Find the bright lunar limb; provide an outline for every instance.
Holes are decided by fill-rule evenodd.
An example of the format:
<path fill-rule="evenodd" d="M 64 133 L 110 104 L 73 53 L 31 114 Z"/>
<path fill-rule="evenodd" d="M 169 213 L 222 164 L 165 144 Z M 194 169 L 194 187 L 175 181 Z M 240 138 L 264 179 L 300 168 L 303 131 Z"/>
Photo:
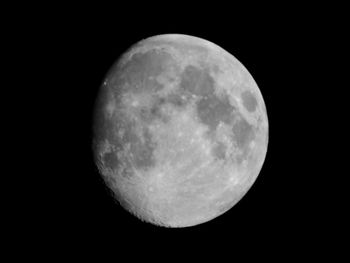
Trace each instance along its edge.
<path fill-rule="evenodd" d="M 206 222 L 224 213 L 236 204 L 252 186 L 262 167 L 267 150 L 268 136 L 268 120 L 262 95 L 252 76 L 238 60 L 222 48 L 206 40 L 186 35 L 171 34 L 150 37 L 136 44 L 123 54 L 111 70 L 101 89 L 96 105 L 94 147 L 97 165 L 101 173 L 123 207 L 141 219 L 154 224 L 169 227 L 188 227 Z"/>

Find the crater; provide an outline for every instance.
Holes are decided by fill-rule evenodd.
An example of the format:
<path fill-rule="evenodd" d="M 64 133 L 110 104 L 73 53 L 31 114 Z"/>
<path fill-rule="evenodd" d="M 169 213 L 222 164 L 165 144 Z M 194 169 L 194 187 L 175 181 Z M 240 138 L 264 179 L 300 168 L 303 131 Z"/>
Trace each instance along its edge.
<path fill-rule="evenodd" d="M 115 151 L 113 149 L 111 152 L 107 152 L 103 154 L 102 158 L 104 166 L 109 169 L 113 170 L 117 168 L 119 163 L 119 160 Z"/>

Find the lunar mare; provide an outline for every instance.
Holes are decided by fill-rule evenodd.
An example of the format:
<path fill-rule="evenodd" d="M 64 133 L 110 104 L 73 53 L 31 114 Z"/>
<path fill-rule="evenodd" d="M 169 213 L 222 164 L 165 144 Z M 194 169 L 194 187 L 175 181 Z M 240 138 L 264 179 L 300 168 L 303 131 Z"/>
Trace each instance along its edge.
<path fill-rule="evenodd" d="M 206 40 L 186 35 L 160 35 L 143 40 L 131 47 L 116 63 L 101 89 L 96 110 L 94 145 L 97 166 L 108 184 L 123 207 L 143 220 L 158 225 L 170 227 L 188 227 L 206 222 L 224 213 L 236 204 L 250 188 L 258 176 L 264 161 L 267 150 L 268 122 L 263 97 L 253 78 L 242 64 L 224 49 Z"/>

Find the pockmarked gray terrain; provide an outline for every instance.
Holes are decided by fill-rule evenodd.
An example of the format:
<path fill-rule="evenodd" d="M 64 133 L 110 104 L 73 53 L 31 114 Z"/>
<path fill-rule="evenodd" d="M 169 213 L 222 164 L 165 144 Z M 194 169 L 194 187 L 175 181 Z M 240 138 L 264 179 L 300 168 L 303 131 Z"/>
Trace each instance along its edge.
<path fill-rule="evenodd" d="M 258 176 L 266 156 L 268 140 L 268 120 L 262 95 L 252 76 L 238 60 L 222 48 L 206 40 L 191 36 L 173 34 L 156 36 L 140 41 L 125 52 L 110 70 L 97 98 L 94 126 L 95 131 L 93 144 L 97 165 L 105 181 L 123 207 L 141 219 L 157 225 L 169 227 L 188 227 L 206 222 L 224 213 L 236 204 L 250 188 Z"/>

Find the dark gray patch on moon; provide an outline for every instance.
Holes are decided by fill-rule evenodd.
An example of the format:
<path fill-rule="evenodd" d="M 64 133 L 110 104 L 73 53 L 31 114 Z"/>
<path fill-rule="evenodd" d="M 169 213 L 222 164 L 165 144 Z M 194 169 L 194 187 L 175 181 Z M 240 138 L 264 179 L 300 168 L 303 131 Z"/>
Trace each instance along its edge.
<path fill-rule="evenodd" d="M 257 101 L 255 97 L 250 91 L 246 90 L 241 93 L 241 97 L 243 102 L 244 107 L 246 108 L 248 112 L 254 112 L 257 106 Z"/>
<path fill-rule="evenodd" d="M 168 53 L 153 49 L 152 49 L 144 53 L 139 52 L 134 54 L 127 62 L 120 71 L 121 73 L 121 82 L 128 83 L 130 88 L 136 90 L 141 90 L 147 92 L 151 92 L 162 87 L 163 86 L 156 81 L 156 77 L 160 75 L 166 68 L 166 62 L 172 57 Z"/>
<path fill-rule="evenodd" d="M 232 127 L 233 136 L 233 140 L 237 145 L 239 148 L 243 148 L 253 139 L 254 135 L 253 125 L 249 124 L 248 122 L 245 118 L 241 117 L 235 121 L 235 122 Z"/>

